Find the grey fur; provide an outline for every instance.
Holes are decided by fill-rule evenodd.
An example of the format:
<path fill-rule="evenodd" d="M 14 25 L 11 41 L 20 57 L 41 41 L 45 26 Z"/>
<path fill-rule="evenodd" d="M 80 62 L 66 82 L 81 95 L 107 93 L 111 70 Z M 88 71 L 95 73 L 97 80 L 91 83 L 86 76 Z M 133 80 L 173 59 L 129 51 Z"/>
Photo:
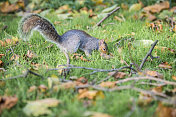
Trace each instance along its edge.
<path fill-rule="evenodd" d="M 48 20 L 42 17 L 37 14 L 31 14 L 24 17 L 23 17 L 19 23 L 18 31 L 20 35 L 20 37 L 24 40 L 28 40 L 32 34 L 33 31 L 36 30 L 40 32 L 45 38 L 47 40 L 57 44 L 59 48 L 63 51 L 67 53 L 73 53 L 77 51 L 79 49 L 85 52 L 86 55 L 89 56 L 91 54 L 92 50 L 98 50 L 99 48 L 99 40 L 91 36 L 85 32 L 80 30 L 70 30 L 66 32 L 61 36 L 58 34 L 55 28 L 52 23 Z M 29 25 L 29 29 L 27 26 L 26 30 L 24 30 L 24 26 L 25 28 L 28 24 Z"/>

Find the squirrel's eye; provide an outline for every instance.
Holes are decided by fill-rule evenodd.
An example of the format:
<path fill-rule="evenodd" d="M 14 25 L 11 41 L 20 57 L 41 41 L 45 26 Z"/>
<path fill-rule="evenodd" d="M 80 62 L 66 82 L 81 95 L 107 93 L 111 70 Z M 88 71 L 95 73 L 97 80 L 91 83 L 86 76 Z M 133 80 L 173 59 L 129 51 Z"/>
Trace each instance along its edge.
<path fill-rule="evenodd" d="M 104 51 L 107 49 L 103 48 Z"/>

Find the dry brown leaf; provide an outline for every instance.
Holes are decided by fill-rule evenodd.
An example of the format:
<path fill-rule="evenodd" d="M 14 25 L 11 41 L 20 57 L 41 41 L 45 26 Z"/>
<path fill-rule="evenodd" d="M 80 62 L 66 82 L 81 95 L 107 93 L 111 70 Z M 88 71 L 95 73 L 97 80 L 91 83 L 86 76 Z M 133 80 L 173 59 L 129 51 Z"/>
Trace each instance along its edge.
<path fill-rule="evenodd" d="M 78 95 L 78 99 L 85 99 L 86 98 L 92 100 L 93 99 L 102 98 L 103 100 L 104 96 L 104 93 L 101 91 L 91 90 L 87 90 L 89 91 L 85 91 L 81 93 Z"/>
<path fill-rule="evenodd" d="M 3 48 L 4 47 L 6 46 L 6 42 L 5 42 L 1 40 L 0 39 L 0 44 Z"/>
<path fill-rule="evenodd" d="M 4 54 L 0 54 L 0 58 L 3 58 L 1 57 L 5 55 Z"/>
<path fill-rule="evenodd" d="M 142 9 L 144 9 L 144 11 L 145 11 L 153 13 L 158 13 L 162 10 L 167 9 L 169 9 L 169 1 L 163 1 L 165 2 L 158 3 L 154 5 L 148 6 Z"/>
<path fill-rule="evenodd" d="M 109 72 L 108 75 L 112 76 L 117 79 L 120 78 L 126 78 L 124 77 L 128 75 L 127 74 L 123 72 L 118 72 L 114 71 L 116 72 Z"/>
<path fill-rule="evenodd" d="M 172 79 L 175 80 L 176 80 L 176 76 L 172 76 Z"/>
<path fill-rule="evenodd" d="M 172 53 L 175 53 L 176 51 L 176 50 L 170 48 L 158 46 L 155 46 L 155 49 L 161 50 L 161 52 L 165 52 L 168 51 Z"/>
<path fill-rule="evenodd" d="M 19 60 L 19 58 L 20 56 L 16 54 L 15 54 L 9 59 L 11 60 L 15 60 L 15 61 Z"/>
<path fill-rule="evenodd" d="M 81 77 L 77 79 L 76 82 L 77 85 L 84 85 L 88 83 L 88 79 L 85 78 L 85 77 Z"/>
<path fill-rule="evenodd" d="M 78 84 L 75 82 L 65 82 L 67 83 L 63 83 L 60 85 L 59 86 L 62 90 L 63 89 L 71 89 L 76 88 L 74 87 Z M 57 86 L 57 87 L 58 87 L 58 86 Z"/>
<path fill-rule="evenodd" d="M 139 106 L 146 106 L 152 102 L 153 100 L 153 98 L 149 95 L 141 92 L 139 96 L 138 103 Z"/>
<path fill-rule="evenodd" d="M 18 100 L 19 99 L 15 96 L 11 97 L 13 96 L 6 97 L 8 96 L 0 96 L 0 115 L 4 108 L 5 109 L 9 109 L 16 105 L 16 104 Z"/>
<path fill-rule="evenodd" d="M 33 58 L 38 56 L 30 50 L 29 51 L 28 49 L 27 54 L 26 56 L 30 58 Z"/>
<path fill-rule="evenodd" d="M 37 90 L 37 87 L 36 86 L 32 86 L 28 89 L 27 93 L 28 91 L 28 93 L 33 92 Z"/>
<path fill-rule="evenodd" d="M 163 75 L 157 72 L 158 71 L 153 71 L 147 70 L 146 72 L 146 76 L 147 75 L 159 78 L 163 78 Z"/>
<path fill-rule="evenodd" d="M 106 81 L 108 82 L 103 82 L 98 85 L 102 87 L 112 88 L 116 86 L 116 81 L 112 82 L 113 81 Z"/>
<path fill-rule="evenodd" d="M 20 8 L 18 4 L 11 4 L 7 1 L 5 2 L 0 6 L 0 10 L 2 13 L 6 13 L 13 12 L 19 9 Z"/>
<path fill-rule="evenodd" d="M 39 86 L 38 87 L 39 91 L 42 92 L 47 92 L 45 91 L 49 88 L 42 84 Z"/>
<path fill-rule="evenodd" d="M 3 63 L 0 59 L 0 67 L 4 66 L 3 65 Z"/>
<path fill-rule="evenodd" d="M 90 111 L 86 111 L 84 114 L 84 116 L 89 117 L 112 117 L 112 116 L 105 113 L 95 112 Z"/>
<path fill-rule="evenodd" d="M 159 64 L 159 67 L 162 68 L 172 69 L 172 66 L 167 63 L 169 62 L 166 62 Z"/>
<path fill-rule="evenodd" d="M 163 86 L 157 86 L 159 87 L 155 87 L 151 90 L 154 92 L 161 93 L 163 90 Z"/>
<path fill-rule="evenodd" d="M 176 117 L 176 108 L 169 107 L 164 105 L 160 102 L 158 105 L 158 107 L 156 109 L 155 113 L 157 116 L 158 117 Z"/>

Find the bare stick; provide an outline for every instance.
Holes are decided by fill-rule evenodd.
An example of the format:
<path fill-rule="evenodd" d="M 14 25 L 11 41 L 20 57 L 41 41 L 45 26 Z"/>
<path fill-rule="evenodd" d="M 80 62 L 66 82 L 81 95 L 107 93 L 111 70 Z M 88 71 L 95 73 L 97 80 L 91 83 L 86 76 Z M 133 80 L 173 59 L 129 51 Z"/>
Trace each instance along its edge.
<path fill-rule="evenodd" d="M 157 39 L 152 45 L 152 46 L 149 51 L 144 58 L 139 68 L 141 70 L 145 62 L 149 55 L 151 58 L 151 59 L 156 58 L 151 55 L 153 54 L 151 54 L 158 41 Z"/>
<path fill-rule="evenodd" d="M 85 88 L 92 88 L 96 90 L 105 91 L 111 92 L 115 91 L 128 90 L 133 90 L 139 92 L 143 92 L 141 93 L 147 94 L 154 98 L 155 100 L 164 102 L 164 103 L 172 105 L 176 105 L 175 104 L 174 100 L 170 99 L 172 98 L 162 93 L 150 91 L 151 90 L 146 90 L 131 86 L 132 85 L 123 86 L 119 86 L 111 89 L 102 87 L 95 85 L 83 85 L 75 87 L 76 89 Z"/>
<path fill-rule="evenodd" d="M 107 14 L 107 16 L 105 17 L 96 24 L 96 26 L 100 26 L 103 21 L 105 20 L 115 12 L 119 9 L 120 9 L 120 7 L 116 7 L 114 10 Z"/>
<path fill-rule="evenodd" d="M 76 69 L 80 69 L 93 70 L 93 72 L 91 74 L 98 72 L 105 72 L 118 71 L 124 69 L 131 69 L 129 70 L 133 69 L 131 70 L 136 71 L 135 69 L 130 66 L 126 66 L 116 69 L 99 69 L 95 68 L 81 67 L 77 66 L 69 65 L 69 67 L 64 68 L 60 68 L 48 69 L 47 72 L 50 71 L 64 69 L 69 69 L 73 68 Z M 58 65 L 61 66 L 68 66 L 66 65 Z"/>
<path fill-rule="evenodd" d="M 162 83 L 156 83 L 144 82 L 140 82 L 139 84 L 149 85 L 156 86 L 164 86 L 166 84 Z"/>
<path fill-rule="evenodd" d="M 150 77 L 129 77 L 131 78 L 127 78 L 122 80 L 117 81 L 116 84 L 118 84 L 130 81 L 133 81 L 137 80 L 135 81 L 140 80 L 152 80 L 162 82 L 166 85 L 172 85 L 176 86 L 176 82 L 166 81 L 168 80 L 163 80 L 158 78 Z"/>
<path fill-rule="evenodd" d="M 0 79 L 0 81 L 10 80 L 15 79 L 27 77 L 27 76 L 29 73 L 39 77 L 44 78 L 43 76 L 36 73 L 32 71 L 27 69 L 27 70 L 24 74 L 16 76 L 3 79 Z"/>
<path fill-rule="evenodd" d="M 77 89 L 88 88 L 92 88 L 98 90 L 111 92 L 116 91 L 124 90 L 125 89 L 129 89 L 134 90 L 138 92 L 142 92 L 142 93 L 151 95 L 151 96 L 156 98 L 156 96 L 164 97 L 165 98 L 170 98 L 168 96 L 162 93 L 150 91 L 151 90 L 146 90 L 131 86 L 132 85 L 123 86 L 119 86 L 111 89 L 98 86 L 99 85 L 83 85 L 75 87 Z"/>

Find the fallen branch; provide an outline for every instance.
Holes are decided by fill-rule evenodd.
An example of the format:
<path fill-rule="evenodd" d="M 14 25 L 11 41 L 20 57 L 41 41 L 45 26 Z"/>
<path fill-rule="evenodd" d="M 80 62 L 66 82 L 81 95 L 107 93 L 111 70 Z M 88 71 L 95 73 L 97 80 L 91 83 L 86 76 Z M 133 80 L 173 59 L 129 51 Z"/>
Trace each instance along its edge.
<path fill-rule="evenodd" d="M 126 66 L 116 69 L 99 69 L 95 68 L 81 67 L 72 65 L 68 65 L 68 67 L 62 68 L 60 68 L 48 69 L 47 72 L 50 71 L 56 70 L 67 69 L 81 69 L 92 70 L 94 71 L 90 74 L 93 74 L 99 72 L 105 72 L 118 71 L 124 69 L 128 69 L 132 70 L 136 72 L 136 70 L 130 66 Z M 67 66 L 65 65 L 60 65 L 57 67 L 63 66 Z"/>
<path fill-rule="evenodd" d="M 149 55 L 151 58 L 152 59 L 157 57 L 153 57 L 152 54 L 151 54 L 158 41 L 157 39 L 152 45 L 149 51 L 144 58 L 139 68 L 139 70 L 141 70 L 143 66 L 146 61 L 146 60 L 148 57 Z"/>
<path fill-rule="evenodd" d="M 112 74 L 110 75 L 98 82 L 98 84 L 102 82 L 107 80 L 118 72 L 120 71 L 118 70 L 116 71 Z M 133 69 L 132 64 L 130 64 L 129 68 L 131 71 L 132 73 L 132 71 L 134 68 Z"/>
<path fill-rule="evenodd" d="M 172 85 L 176 86 L 176 82 L 173 82 L 165 80 L 159 79 L 160 78 L 149 77 L 145 76 L 147 77 L 132 77 L 121 80 L 117 81 L 116 84 L 124 83 L 125 82 L 132 81 L 145 80 L 152 80 L 162 82 L 166 85 Z"/>
<path fill-rule="evenodd" d="M 171 99 L 170 98 L 170 97 L 162 93 L 150 91 L 151 90 L 146 90 L 135 87 L 130 85 L 124 86 L 120 86 L 113 88 L 110 89 L 108 88 L 101 87 L 97 85 L 83 85 L 75 87 L 78 91 L 78 89 L 87 88 L 92 88 L 96 90 L 104 91 L 108 92 L 106 91 L 110 92 L 123 90 L 127 89 L 126 90 L 128 89 L 135 90 L 135 91 L 150 95 L 151 96 L 155 99 L 161 101 L 168 102 L 166 103 L 173 104 L 167 100 Z"/>
<path fill-rule="evenodd" d="M 27 69 L 25 73 L 24 74 L 12 77 L 1 79 L 0 80 L 1 81 L 10 80 L 14 79 L 23 78 L 27 77 L 27 76 L 29 73 L 39 77 L 44 78 L 43 76 L 36 73 L 32 71 Z"/>
<path fill-rule="evenodd" d="M 105 20 L 115 12 L 119 9 L 120 9 L 120 7 L 116 7 L 114 10 L 107 14 L 107 16 L 100 20 L 96 25 L 96 26 L 100 26 L 103 21 Z"/>

